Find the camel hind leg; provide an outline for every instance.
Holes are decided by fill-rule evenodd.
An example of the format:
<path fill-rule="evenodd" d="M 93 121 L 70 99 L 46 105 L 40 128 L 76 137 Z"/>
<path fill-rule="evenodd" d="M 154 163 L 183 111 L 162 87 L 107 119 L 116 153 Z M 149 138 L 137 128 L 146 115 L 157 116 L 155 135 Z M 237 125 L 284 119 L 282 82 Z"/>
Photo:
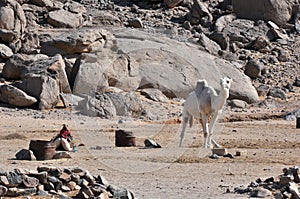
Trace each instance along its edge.
<path fill-rule="evenodd" d="M 221 147 L 212 137 L 214 127 L 216 122 L 218 118 L 219 113 L 220 114 L 219 110 L 218 112 L 215 112 L 212 117 L 209 127 L 208 143 L 210 147 L 211 148 L 212 148 L 212 144 L 214 144 L 217 148 L 221 148 Z"/>
<path fill-rule="evenodd" d="M 187 124 L 191 116 L 189 116 L 188 114 L 182 118 L 182 130 L 180 136 L 180 140 L 179 147 L 183 146 L 182 145 L 183 140 L 185 131 L 186 129 Z"/>

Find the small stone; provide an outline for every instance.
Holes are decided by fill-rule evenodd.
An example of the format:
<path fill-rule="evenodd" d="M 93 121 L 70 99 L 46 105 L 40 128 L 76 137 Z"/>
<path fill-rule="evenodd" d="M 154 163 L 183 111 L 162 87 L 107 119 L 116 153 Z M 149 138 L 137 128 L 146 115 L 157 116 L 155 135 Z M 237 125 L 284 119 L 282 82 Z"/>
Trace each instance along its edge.
<path fill-rule="evenodd" d="M 280 185 L 284 185 L 283 186 L 287 185 L 291 182 L 292 182 L 293 179 L 292 178 L 290 175 L 286 176 L 285 175 L 281 175 L 280 177 L 279 175 L 279 181 Z"/>
<path fill-rule="evenodd" d="M 26 188 L 33 188 L 38 186 L 39 182 L 40 181 L 36 178 L 27 176 L 28 175 L 24 175 L 23 179 L 23 183 Z"/>
<path fill-rule="evenodd" d="M 265 198 L 271 196 L 272 196 L 272 192 L 266 189 L 262 188 L 259 187 L 259 188 L 254 189 L 251 193 L 251 197 Z"/>
<path fill-rule="evenodd" d="M 209 158 L 214 159 L 219 159 L 219 156 L 217 154 L 213 154 L 209 156 Z"/>
<path fill-rule="evenodd" d="M 0 185 L 0 197 L 3 196 L 5 196 L 7 192 L 8 188 L 7 190 L 7 187 Z"/>
<path fill-rule="evenodd" d="M 59 176 L 59 179 L 64 182 L 68 182 L 71 181 L 71 175 L 64 172 Z"/>
<path fill-rule="evenodd" d="M 143 26 L 142 20 L 139 18 L 136 18 L 128 20 L 128 24 L 130 27 L 137 28 L 142 28 Z"/>
<path fill-rule="evenodd" d="M 212 153 L 217 155 L 220 156 L 225 156 L 223 155 L 227 154 L 227 150 L 224 148 L 213 148 L 212 151 Z"/>
<path fill-rule="evenodd" d="M 239 150 L 237 151 L 236 152 L 236 156 L 246 156 L 247 155 L 247 151 L 245 150 Z"/>
<path fill-rule="evenodd" d="M 300 195 L 298 187 L 298 184 L 291 182 L 289 184 L 289 189 L 292 194 L 293 194 L 293 198 L 300 199 Z"/>
<path fill-rule="evenodd" d="M 71 190 L 75 190 L 76 185 L 77 185 L 74 181 L 70 181 L 70 183 L 69 181 L 67 185 L 70 189 Z"/>

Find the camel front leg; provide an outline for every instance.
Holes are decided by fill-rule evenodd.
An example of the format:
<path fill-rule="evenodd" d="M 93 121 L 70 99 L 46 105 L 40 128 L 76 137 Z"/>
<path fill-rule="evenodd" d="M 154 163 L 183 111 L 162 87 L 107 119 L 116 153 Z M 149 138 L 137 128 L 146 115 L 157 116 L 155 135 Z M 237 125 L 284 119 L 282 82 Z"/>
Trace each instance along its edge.
<path fill-rule="evenodd" d="M 204 114 L 202 114 L 202 124 L 201 122 L 202 126 L 204 135 L 204 139 L 203 148 L 208 148 L 208 136 L 209 132 L 208 129 L 209 131 L 208 124 L 208 117 Z"/>
<path fill-rule="evenodd" d="M 221 148 L 221 147 L 212 137 L 214 126 L 218 118 L 218 116 L 220 113 L 220 111 L 218 111 L 214 113 L 211 120 L 209 127 L 209 135 L 208 140 L 210 148 L 212 148 L 212 142 L 217 148 Z"/>

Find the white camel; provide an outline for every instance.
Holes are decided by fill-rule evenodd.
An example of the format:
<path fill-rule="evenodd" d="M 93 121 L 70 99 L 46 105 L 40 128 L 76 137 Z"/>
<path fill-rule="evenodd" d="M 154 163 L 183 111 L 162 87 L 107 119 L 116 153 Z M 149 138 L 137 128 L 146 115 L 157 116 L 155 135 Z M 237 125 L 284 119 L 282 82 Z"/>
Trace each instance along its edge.
<path fill-rule="evenodd" d="M 187 123 L 188 121 L 192 128 L 193 121 L 193 117 L 199 120 L 203 120 L 201 122 L 204 134 L 204 141 L 203 148 L 212 148 L 212 142 L 218 149 L 220 146 L 212 137 L 214 125 L 218 118 L 218 116 L 222 111 L 222 109 L 226 101 L 229 96 L 229 90 L 231 85 L 232 79 L 228 77 L 225 77 L 220 80 L 221 89 L 218 95 L 214 88 L 208 85 L 206 80 L 198 80 L 194 91 L 190 93 L 186 100 L 184 104 L 182 115 L 182 130 L 180 138 L 180 142 L 179 146 L 181 147 Z"/>

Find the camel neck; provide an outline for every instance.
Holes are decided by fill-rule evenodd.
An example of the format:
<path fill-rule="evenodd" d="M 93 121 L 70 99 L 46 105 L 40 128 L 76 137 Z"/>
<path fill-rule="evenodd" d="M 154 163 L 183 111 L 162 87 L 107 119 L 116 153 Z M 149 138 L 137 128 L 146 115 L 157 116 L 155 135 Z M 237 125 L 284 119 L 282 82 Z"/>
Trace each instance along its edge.
<path fill-rule="evenodd" d="M 229 96 L 229 90 L 227 89 L 222 88 L 219 93 L 217 97 L 215 99 L 213 103 L 214 103 L 214 107 L 219 110 L 222 109 L 222 108 L 224 105 L 226 101 Z"/>

